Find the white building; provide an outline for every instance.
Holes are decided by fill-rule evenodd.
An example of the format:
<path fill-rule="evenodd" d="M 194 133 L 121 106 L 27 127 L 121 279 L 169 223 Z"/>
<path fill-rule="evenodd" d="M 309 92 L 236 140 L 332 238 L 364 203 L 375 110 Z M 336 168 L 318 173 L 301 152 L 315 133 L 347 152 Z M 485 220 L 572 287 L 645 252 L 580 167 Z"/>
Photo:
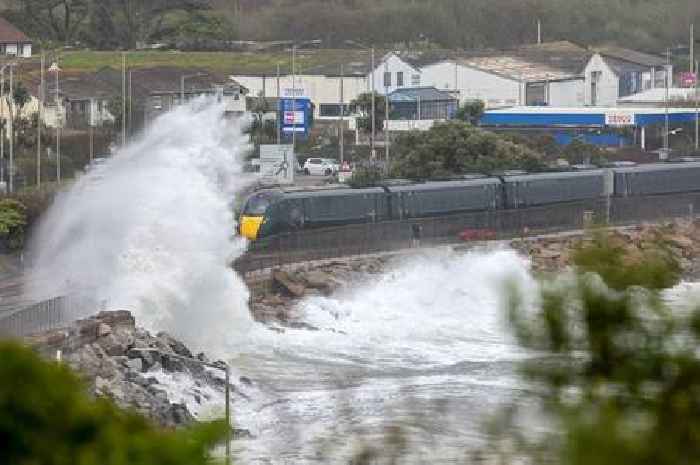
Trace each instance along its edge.
<path fill-rule="evenodd" d="M 536 45 L 524 46 L 513 50 L 480 52 L 417 52 L 389 53 L 377 66 L 374 73 L 375 85 L 390 83 L 389 90 L 394 89 L 397 81 L 402 81 L 405 87 L 431 86 L 441 90 L 450 92 L 462 102 L 470 100 L 482 100 L 488 108 L 494 108 L 521 105 L 541 105 L 572 106 L 583 105 L 584 87 L 583 69 L 590 55 L 587 49 L 568 42 L 552 42 Z M 378 92 L 384 93 L 384 87 L 378 87 Z M 412 75 L 410 81 L 405 80 L 408 74 Z"/>
<path fill-rule="evenodd" d="M 0 54 L 3 55 L 15 56 L 21 58 L 30 58 L 32 55 L 32 41 L 22 32 L 4 18 L 0 17 Z"/>
<path fill-rule="evenodd" d="M 586 81 L 585 90 L 585 106 L 616 106 L 621 98 L 655 88 L 664 88 L 666 84 L 666 77 L 674 75 L 670 64 L 667 71 L 666 60 L 662 57 L 615 47 L 603 47 L 595 50 L 584 71 Z"/>
<path fill-rule="evenodd" d="M 315 104 L 315 111 L 314 118 L 319 119 L 334 119 L 339 117 L 340 113 L 341 91 L 341 80 L 343 89 L 343 101 L 346 105 L 346 114 L 350 112 L 347 109 L 351 101 L 357 98 L 360 94 L 368 92 L 370 88 L 369 81 L 366 75 L 350 75 L 346 76 L 319 74 L 301 74 L 294 77 L 290 75 L 284 75 L 279 78 L 279 95 L 278 91 L 278 80 L 276 76 L 250 75 L 235 75 L 230 77 L 248 89 L 251 96 L 279 97 L 283 98 L 295 96 L 300 97 L 307 97 Z"/>

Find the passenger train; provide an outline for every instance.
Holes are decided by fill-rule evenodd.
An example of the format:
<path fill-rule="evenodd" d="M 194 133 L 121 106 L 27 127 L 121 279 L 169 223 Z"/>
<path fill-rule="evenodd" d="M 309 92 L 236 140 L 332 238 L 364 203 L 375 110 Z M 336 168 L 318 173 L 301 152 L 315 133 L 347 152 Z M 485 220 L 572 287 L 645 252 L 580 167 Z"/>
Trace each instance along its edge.
<path fill-rule="evenodd" d="M 609 195 L 617 197 L 659 195 L 700 191 L 700 162 L 662 163 L 620 168 L 601 169 L 572 172 L 559 172 L 532 174 L 508 174 L 500 176 L 467 176 L 459 180 L 388 184 L 377 187 L 354 189 L 343 187 L 311 189 L 279 188 L 260 190 L 250 195 L 244 204 L 239 223 L 239 234 L 251 240 L 296 230 L 363 223 L 424 218 L 478 211 L 516 209 L 598 199 Z"/>

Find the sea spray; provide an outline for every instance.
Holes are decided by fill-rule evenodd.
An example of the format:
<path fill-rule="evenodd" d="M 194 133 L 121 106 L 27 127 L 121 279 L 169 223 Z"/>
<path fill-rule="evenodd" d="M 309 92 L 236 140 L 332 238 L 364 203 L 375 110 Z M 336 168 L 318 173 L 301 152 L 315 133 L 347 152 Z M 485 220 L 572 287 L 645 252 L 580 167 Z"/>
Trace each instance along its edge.
<path fill-rule="evenodd" d="M 234 237 L 235 223 L 233 204 L 236 193 L 246 183 L 241 168 L 243 155 L 249 148 L 244 130 L 246 119 L 226 119 L 223 105 L 202 98 L 157 118 L 139 138 L 120 150 L 99 169 L 80 177 L 72 188 L 60 195 L 43 220 L 32 242 L 34 272 L 26 288 L 34 299 L 88 292 L 110 309 L 125 308 L 134 312 L 138 321 L 149 329 L 170 331 L 200 348 L 218 351 L 230 350 L 252 323 L 247 306 L 248 290 L 231 269 L 230 262 L 245 250 L 245 241 Z"/>

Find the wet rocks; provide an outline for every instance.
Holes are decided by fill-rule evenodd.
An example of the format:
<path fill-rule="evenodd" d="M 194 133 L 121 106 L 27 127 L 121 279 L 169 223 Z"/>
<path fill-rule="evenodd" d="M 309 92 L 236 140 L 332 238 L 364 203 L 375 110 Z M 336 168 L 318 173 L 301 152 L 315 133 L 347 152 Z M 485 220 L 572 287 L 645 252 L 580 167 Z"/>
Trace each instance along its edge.
<path fill-rule="evenodd" d="M 165 388 L 153 374 L 161 370 L 171 373 L 183 373 L 191 377 L 198 386 L 206 385 L 223 392 L 225 382 L 204 369 L 202 365 L 193 360 L 193 354 L 185 344 L 166 333 L 161 332 L 154 336 L 137 326 L 134 318 L 129 311 L 103 312 L 91 318 L 78 321 L 68 327 L 49 331 L 26 338 L 27 343 L 47 357 L 54 358 L 59 354 L 63 360 L 83 377 L 93 395 L 108 397 L 121 407 L 133 409 L 165 426 L 172 427 L 189 424 L 196 419 L 184 404 L 171 401 Z M 197 360 L 209 362 L 204 354 L 197 354 Z"/>
<path fill-rule="evenodd" d="M 647 224 L 627 228 L 611 229 L 606 232 L 610 241 L 614 244 L 625 249 L 628 260 L 632 262 L 643 259 L 645 251 L 652 250 L 662 244 L 666 247 L 679 262 L 686 278 L 697 279 L 700 275 L 700 222 L 679 220 L 671 222 L 658 224 Z M 571 266 L 572 251 L 591 238 L 581 232 L 579 234 L 566 234 L 515 240 L 510 243 L 512 247 L 531 258 L 535 270 L 552 272 Z"/>
<path fill-rule="evenodd" d="M 269 323 L 282 327 L 314 329 L 303 322 L 296 305 L 301 298 L 313 296 L 327 296 L 342 290 L 350 285 L 370 279 L 371 275 L 383 272 L 393 257 L 389 255 L 375 255 L 306 263 L 284 269 L 274 269 L 266 280 L 247 283 L 253 296 L 251 305 L 254 318 L 260 322 Z"/>

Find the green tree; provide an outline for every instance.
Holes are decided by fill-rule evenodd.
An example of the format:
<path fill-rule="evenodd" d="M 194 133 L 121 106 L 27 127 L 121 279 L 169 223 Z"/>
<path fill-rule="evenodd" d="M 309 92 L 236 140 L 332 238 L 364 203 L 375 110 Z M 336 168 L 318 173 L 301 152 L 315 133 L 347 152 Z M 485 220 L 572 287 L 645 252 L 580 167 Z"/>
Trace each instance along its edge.
<path fill-rule="evenodd" d="M 410 133 L 399 137 L 394 144 L 391 167 L 391 173 L 396 176 L 412 179 L 424 179 L 478 172 L 485 173 L 509 169 L 523 169 L 532 171 L 542 168 L 542 157 L 527 147 L 513 143 L 494 133 L 482 130 L 462 121 L 451 121 L 445 123 L 437 124 L 427 131 Z"/>
<path fill-rule="evenodd" d="M 361 116 L 357 118 L 358 128 L 368 133 L 371 133 L 372 125 L 372 92 L 368 93 L 363 93 L 350 103 L 350 106 L 356 108 L 356 112 Z M 378 133 L 382 130 L 386 116 L 385 97 L 375 92 L 374 102 L 375 101 L 374 111 L 375 121 L 375 132 Z"/>
<path fill-rule="evenodd" d="M 680 269 L 669 248 L 663 243 L 642 253 L 631 251 L 620 241 L 616 242 L 598 233 L 575 252 L 576 276 L 572 279 L 562 279 L 553 284 L 543 286 L 541 303 L 534 314 L 524 309 L 515 293 L 510 312 L 520 340 L 526 347 L 536 349 L 540 355 L 524 365 L 526 375 L 542 388 L 540 403 L 558 432 L 539 439 L 528 439 L 513 428 L 504 436 L 520 446 L 517 453 L 530 457 L 529 463 L 543 463 L 552 460 L 561 465 L 644 464 L 671 465 L 697 463 L 700 451 L 700 360 L 697 355 L 700 344 L 700 308 L 687 311 L 671 310 L 660 293 L 679 282 Z"/>
<path fill-rule="evenodd" d="M 0 200 L 0 236 L 9 249 L 15 250 L 21 249 L 24 243 L 24 232 L 28 222 L 26 208 L 21 202 L 13 199 L 5 198 Z"/>
<path fill-rule="evenodd" d="M 62 365 L 43 361 L 30 350 L 15 343 L 0 341 L 0 436 L 3 464 L 12 465 L 42 464 L 47 465 L 193 465 L 210 463 L 209 450 L 225 436 L 226 426 L 222 423 L 201 424 L 189 430 L 165 431 L 157 428 L 137 414 L 119 410 L 109 400 L 88 398 L 84 387 L 70 370 Z"/>
<path fill-rule="evenodd" d="M 455 115 L 455 118 L 469 123 L 473 125 L 477 125 L 484 113 L 485 109 L 485 105 L 483 101 L 479 100 L 474 100 L 466 102 L 460 107 Z"/>

